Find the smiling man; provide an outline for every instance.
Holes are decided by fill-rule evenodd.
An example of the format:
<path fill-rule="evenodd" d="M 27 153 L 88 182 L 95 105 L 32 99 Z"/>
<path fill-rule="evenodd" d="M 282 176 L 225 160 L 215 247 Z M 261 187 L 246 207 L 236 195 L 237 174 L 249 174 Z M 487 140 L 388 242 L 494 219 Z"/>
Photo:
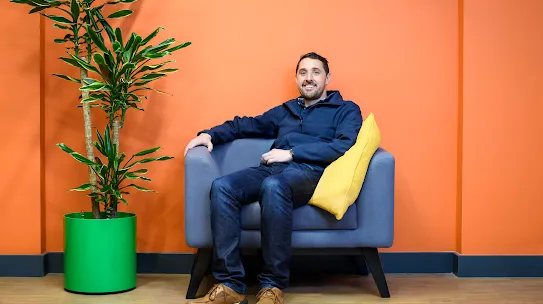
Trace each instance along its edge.
<path fill-rule="evenodd" d="M 211 219 L 214 253 L 212 271 L 217 284 L 203 297 L 186 303 L 210 303 L 223 304 L 246 303 L 247 286 L 243 283 L 245 271 L 240 259 L 241 215 L 242 206 L 258 201 L 261 207 L 261 240 L 264 268 L 258 279 L 260 283 L 257 299 L 259 304 L 284 303 L 283 290 L 288 286 L 290 275 L 292 220 L 293 210 L 308 203 L 326 167 L 345 153 L 355 143 L 362 124 L 362 118 L 359 106 L 353 102 L 343 100 L 339 91 L 326 90 L 331 78 L 327 59 L 315 53 L 308 53 L 301 57 L 296 67 L 296 82 L 300 93 L 299 97 L 285 102 L 256 117 L 238 117 L 210 129 L 199 132 L 188 144 L 185 151 L 203 145 L 211 152 L 214 146 L 242 138 L 262 138 L 275 139 L 269 152 L 262 154 L 260 166 L 247 168 L 218 178 L 213 183 L 211 189 Z"/>

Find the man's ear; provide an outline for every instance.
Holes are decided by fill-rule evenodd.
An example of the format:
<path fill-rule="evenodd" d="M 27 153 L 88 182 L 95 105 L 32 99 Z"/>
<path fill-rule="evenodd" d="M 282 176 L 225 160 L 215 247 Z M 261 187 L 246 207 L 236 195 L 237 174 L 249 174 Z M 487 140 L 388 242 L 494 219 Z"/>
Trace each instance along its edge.
<path fill-rule="evenodd" d="M 331 79 L 331 73 L 329 72 L 326 77 L 326 85 L 328 85 L 330 83 Z"/>

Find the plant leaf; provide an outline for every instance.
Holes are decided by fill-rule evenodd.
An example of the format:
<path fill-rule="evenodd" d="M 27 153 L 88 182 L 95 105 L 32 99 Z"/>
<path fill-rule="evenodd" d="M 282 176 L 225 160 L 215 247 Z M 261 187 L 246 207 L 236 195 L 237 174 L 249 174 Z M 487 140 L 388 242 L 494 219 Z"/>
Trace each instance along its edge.
<path fill-rule="evenodd" d="M 102 90 L 105 86 L 105 84 L 100 82 L 94 82 L 94 83 L 84 86 L 79 89 L 82 91 L 95 91 Z"/>
<path fill-rule="evenodd" d="M 89 102 L 93 102 L 98 100 L 102 100 L 102 97 L 103 99 L 105 95 L 103 94 L 91 94 L 89 97 L 83 100 L 82 99 L 82 103 Z"/>
<path fill-rule="evenodd" d="M 167 156 L 161 156 L 163 157 L 153 158 L 148 158 L 137 162 L 143 164 L 143 163 L 147 163 L 155 161 L 162 161 L 166 160 L 173 159 L 173 157 Z"/>
<path fill-rule="evenodd" d="M 74 23 L 66 18 L 65 17 L 52 15 L 42 14 L 46 17 L 56 22 L 63 24 L 73 25 Z"/>
<path fill-rule="evenodd" d="M 170 48 L 165 51 L 167 51 L 171 53 L 178 50 L 186 47 L 192 44 L 191 42 L 186 42 L 186 43 Z"/>
<path fill-rule="evenodd" d="M 56 145 L 58 146 L 58 147 L 64 151 L 68 153 L 72 153 L 75 151 L 73 150 L 64 144 L 62 143 L 60 143 Z"/>
<path fill-rule="evenodd" d="M 132 14 L 134 12 L 131 10 L 120 10 L 108 16 L 108 18 L 120 18 L 128 16 Z"/>
<path fill-rule="evenodd" d="M 77 0 L 71 0 L 70 8 L 72 15 L 72 16 L 74 23 L 77 23 L 78 17 L 79 19 L 80 8 L 78 3 Z"/>
<path fill-rule="evenodd" d="M 156 53 L 148 53 L 143 55 L 144 58 L 149 59 L 156 59 L 164 57 L 171 54 L 169 52 L 165 51 L 166 52 Z"/>
<path fill-rule="evenodd" d="M 159 150 L 162 147 L 156 147 L 154 148 L 153 148 L 139 152 L 134 155 L 135 156 L 141 156 L 153 153 Z"/>
<path fill-rule="evenodd" d="M 164 30 L 164 28 L 160 27 L 159 27 L 148 36 L 144 39 L 142 40 L 141 45 L 145 45 L 153 39 L 158 34 L 160 30 Z"/>
<path fill-rule="evenodd" d="M 78 83 L 80 83 L 80 80 L 72 77 L 70 76 L 58 74 L 51 74 L 62 79 L 69 80 L 67 81 L 72 81 Z"/>
<path fill-rule="evenodd" d="M 135 184 L 131 184 L 125 187 L 129 187 L 131 186 L 141 191 L 146 192 L 154 192 L 156 191 L 152 190 L 139 186 Z"/>
<path fill-rule="evenodd" d="M 90 190 L 92 186 L 90 183 L 85 183 L 87 184 L 84 184 L 76 188 L 71 189 L 70 191 L 83 191 Z"/>
<path fill-rule="evenodd" d="M 34 8 L 28 12 L 30 13 L 28 14 L 32 14 L 46 9 L 50 7 L 36 7 Z"/>
<path fill-rule="evenodd" d="M 103 41 L 103 39 L 100 33 L 98 33 L 88 25 L 86 26 L 87 32 L 87 33 L 92 40 L 96 45 L 102 52 L 107 53 L 108 51 Z"/>

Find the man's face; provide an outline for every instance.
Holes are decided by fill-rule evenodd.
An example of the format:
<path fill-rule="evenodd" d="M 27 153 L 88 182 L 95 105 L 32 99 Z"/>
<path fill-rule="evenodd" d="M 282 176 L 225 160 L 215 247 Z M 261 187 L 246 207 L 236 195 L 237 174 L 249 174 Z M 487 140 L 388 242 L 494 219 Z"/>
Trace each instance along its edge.
<path fill-rule="evenodd" d="M 326 86 L 330 80 L 329 74 L 326 74 L 322 62 L 316 59 L 306 58 L 299 63 L 299 67 L 296 76 L 296 80 L 301 96 L 307 101 L 313 101 L 321 99 L 325 96 Z"/>

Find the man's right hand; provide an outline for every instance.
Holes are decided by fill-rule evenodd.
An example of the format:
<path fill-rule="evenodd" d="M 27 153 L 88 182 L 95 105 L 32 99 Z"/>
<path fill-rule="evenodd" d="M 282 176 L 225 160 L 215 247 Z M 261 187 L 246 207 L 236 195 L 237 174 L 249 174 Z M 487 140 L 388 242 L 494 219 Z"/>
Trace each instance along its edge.
<path fill-rule="evenodd" d="M 207 147 L 210 153 L 213 149 L 213 145 L 211 141 L 211 137 L 209 134 L 205 133 L 201 133 L 201 134 L 190 141 L 187 146 L 185 150 L 184 155 L 186 155 L 188 151 L 189 150 L 197 146 L 207 146 Z"/>

